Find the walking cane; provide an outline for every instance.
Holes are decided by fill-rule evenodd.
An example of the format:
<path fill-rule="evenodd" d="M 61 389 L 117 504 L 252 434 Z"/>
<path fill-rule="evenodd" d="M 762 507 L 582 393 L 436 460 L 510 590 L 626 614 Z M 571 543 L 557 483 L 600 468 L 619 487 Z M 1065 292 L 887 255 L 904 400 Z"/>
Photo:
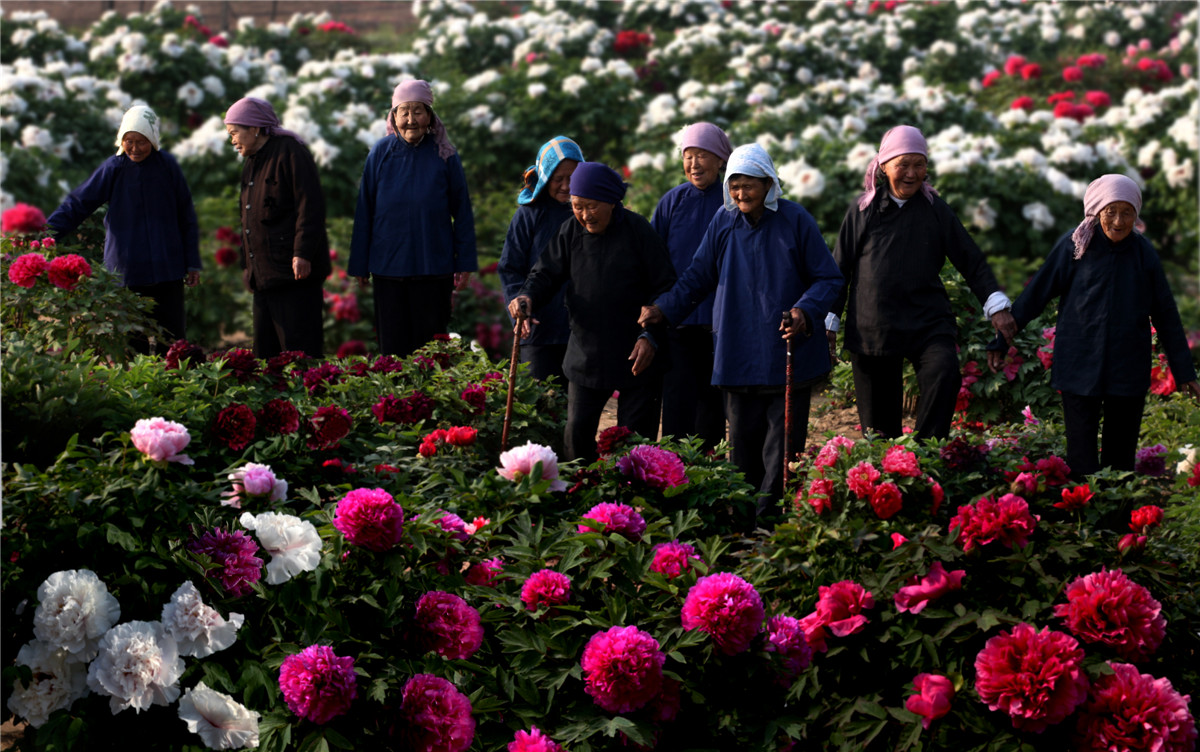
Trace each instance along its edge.
<path fill-rule="evenodd" d="M 519 304 L 513 335 L 513 342 L 508 381 L 508 387 L 504 421 L 502 430 L 501 445 L 501 451 L 507 450 L 513 408 L 515 383 L 520 351 L 520 345 L 522 325 L 526 317 L 525 304 L 522 300 Z"/>
<path fill-rule="evenodd" d="M 786 343 L 785 421 L 785 430 L 783 460 L 783 482 L 785 489 L 790 477 L 790 463 L 793 416 L 793 359 L 792 338 L 787 338 Z M 782 324 L 785 329 L 792 325 L 792 316 L 790 310 L 784 310 L 782 316 Z"/>

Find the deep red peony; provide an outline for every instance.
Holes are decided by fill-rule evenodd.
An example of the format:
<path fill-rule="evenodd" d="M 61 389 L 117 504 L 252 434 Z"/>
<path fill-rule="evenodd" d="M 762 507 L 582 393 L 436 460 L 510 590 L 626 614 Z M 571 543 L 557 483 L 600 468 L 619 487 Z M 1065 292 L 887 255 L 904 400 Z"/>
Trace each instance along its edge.
<path fill-rule="evenodd" d="M 1067 588 L 1065 593 L 1068 603 L 1055 606 L 1054 615 L 1063 619 L 1067 629 L 1085 642 L 1102 644 L 1114 648 L 1121 658 L 1134 662 L 1148 659 L 1160 645 L 1165 635 L 1166 622 L 1161 613 L 1161 605 L 1146 588 L 1130 580 L 1120 569 L 1093 573 L 1076 579 Z"/>
<path fill-rule="evenodd" d="M 247 405 L 235 403 L 222 409 L 215 418 L 212 431 L 215 440 L 233 451 L 240 451 L 253 441 L 256 424 L 256 419 L 253 411 Z"/>
<path fill-rule="evenodd" d="M 976 688 L 981 700 L 991 709 L 1009 713 L 1014 728 L 1039 733 L 1065 719 L 1087 698 L 1088 681 L 1081 665 L 1085 654 L 1075 639 L 1066 634 L 1045 628 L 1040 633 L 1031 625 L 1023 623 L 988 640 L 976 658 Z"/>
<path fill-rule="evenodd" d="M 1176 691 L 1169 680 L 1140 673 L 1134 665 L 1113 662 L 1113 673 L 1097 679 L 1087 703 L 1083 707 L 1076 724 L 1076 749 L 1082 752 L 1108 752 L 1113 749 L 1134 752 L 1190 752 L 1195 749 L 1197 734 L 1194 717 L 1188 711 L 1189 696 Z"/>

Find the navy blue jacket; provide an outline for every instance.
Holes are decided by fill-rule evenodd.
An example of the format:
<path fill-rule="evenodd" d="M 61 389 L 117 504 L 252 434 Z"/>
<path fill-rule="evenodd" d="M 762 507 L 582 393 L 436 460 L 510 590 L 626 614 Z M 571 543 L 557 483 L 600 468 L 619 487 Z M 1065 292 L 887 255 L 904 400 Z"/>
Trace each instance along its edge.
<path fill-rule="evenodd" d="M 653 227 L 665 241 L 677 273 L 681 273 L 688 268 L 711 220 L 723 207 L 722 181 L 717 180 L 702 192 L 689 182 L 684 182 L 665 193 L 658 203 L 651 221 Z M 709 296 L 679 325 L 712 325 L 713 296 Z"/>
<path fill-rule="evenodd" d="M 531 204 L 519 206 L 511 219 L 497 269 L 502 282 L 506 306 L 520 291 L 533 267 L 556 236 L 565 220 L 575 222 L 570 204 L 540 197 Z M 565 288 L 560 288 L 555 295 L 532 313 L 539 323 L 522 343 L 532 345 L 562 345 L 568 342 L 570 334 L 568 315 L 564 300 Z"/>

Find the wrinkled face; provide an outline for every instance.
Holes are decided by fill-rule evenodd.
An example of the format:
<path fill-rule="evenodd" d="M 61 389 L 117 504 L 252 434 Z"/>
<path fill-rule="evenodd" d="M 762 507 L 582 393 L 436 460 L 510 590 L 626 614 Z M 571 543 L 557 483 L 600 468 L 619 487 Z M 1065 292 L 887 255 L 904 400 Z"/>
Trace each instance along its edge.
<path fill-rule="evenodd" d="M 571 200 L 569 189 L 570 178 L 579 163 L 575 160 L 569 159 L 563 159 L 557 166 L 544 189 L 547 195 L 553 200 L 560 203 L 566 203 Z"/>
<path fill-rule="evenodd" d="M 686 177 L 697 189 L 704 190 L 718 180 L 725 163 L 715 154 L 699 147 L 688 147 L 683 152 L 683 166 Z"/>
<path fill-rule="evenodd" d="M 232 124 L 227 124 L 226 129 L 235 150 L 243 157 L 250 157 L 259 150 L 265 141 L 260 142 L 259 135 L 261 128 Z"/>
<path fill-rule="evenodd" d="M 926 178 L 928 165 L 926 157 L 919 154 L 905 154 L 894 158 L 883 164 L 882 168 L 889 183 L 889 189 L 893 196 L 902 200 L 906 200 L 916 195 Z"/>
<path fill-rule="evenodd" d="M 132 131 L 124 134 L 121 142 L 125 153 L 133 162 L 137 163 L 146 159 L 154 149 L 151 143 L 144 135 Z"/>
<path fill-rule="evenodd" d="M 1119 201 L 1108 205 L 1099 212 L 1099 217 L 1102 230 L 1111 242 L 1117 243 L 1125 239 L 1132 231 L 1137 218 L 1137 212 L 1129 202 Z"/>
<path fill-rule="evenodd" d="M 571 196 L 570 200 L 575 217 L 585 228 L 589 234 L 602 234 L 607 228 L 611 221 L 615 204 L 575 196 Z"/>
<path fill-rule="evenodd" d="M 755 177 L 739 174 L 730 177 L 728 183 L 730 196 L 739 210 L 753 221 L 757 221 L 763 214 L 765 210 L 765 198 L 773 182 L 770 178 Z"/>
<path fill-rule="evenodd" d="M 414 145 L 419 143 L 428 132 L 432 119 L 430 112 L 426 105 L 420 102 L 404 102 L 393 109 L 392 116 L 395 129 L 407 143 Z"/>

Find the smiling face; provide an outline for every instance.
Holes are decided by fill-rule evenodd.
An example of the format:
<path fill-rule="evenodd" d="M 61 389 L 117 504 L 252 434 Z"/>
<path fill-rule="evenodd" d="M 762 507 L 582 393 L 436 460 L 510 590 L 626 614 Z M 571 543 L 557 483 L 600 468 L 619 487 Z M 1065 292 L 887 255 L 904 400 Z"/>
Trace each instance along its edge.
<path fill-rule="evenodd" d="M 718 156 L 707 150 L 697 147 L 689 147 L 683 150 L 683 165 L 685 174 L 689 182 L 699 190 L 704 190 L 718 180 L 724 164 Z"/>
<path fill-rule="evenodd" d="M 559 203 L 566 203 L 571 200 L 569 189 L 570 178 L 578 165 L 578 161 L 570 159 L 563 159 L 556 167 L 544 189 L 546 195 L 551 199 Z"/>
<path fill-rule="evenodd" d="M 887 178 L 891 194 L 901 200 L 906 200 L 916 195 L 926 178 L 928 166 L 926 156 L 919 154 L 905 154 L 892 159 L 882 165 L 883 172 Z"/>
<path fill-rule="evenodd" d="M 151 143 L 143 134 L 131 131 L 124 134 L 121 142 L 125 153 L 133 162 L 138 163 L 146 159 L 154 149 Z"/>
<path fill-rule="evenodd" d="M 227 124 L 226 129 L 235 150 L 243 157 L 249 157 L 256 153 L 267 140 L 261 136 L 261 128 L 234 124 Z"/>
<path fill-rule="evenodd" d="M 1129 202 L 1117 201 L 1103 208 L 1098 214 L 1102 230 L 1111 242 L 1118 243 L 1128 237 L 1134 228 L 1137 218 L 1137 212 Z"/>
<path fill-rule="evenodd" d="M 410 145 L 417 145 L 429 131 L 432 118 L 429 108 L 423 102 L 404 102 L 395 107 L 392 112 L 393 124 L 398 134 Z"/>
<path fill-rule="evenodd" d="M 611 221 L 615 204 L 575 196 L 571 196 L 570 200 L 573 212 L 577 220 L 591 234 L 602 234 L 607 228 Z"/>
<path fill-rule="evenodd" d="M 770 178 L 755 177 L 739 174 L 730 177 L 728 182 L 729 194 L 739 210 L 755 223 L 761 218 L 765 210 L 765 198 L 773 183 Z"/>

